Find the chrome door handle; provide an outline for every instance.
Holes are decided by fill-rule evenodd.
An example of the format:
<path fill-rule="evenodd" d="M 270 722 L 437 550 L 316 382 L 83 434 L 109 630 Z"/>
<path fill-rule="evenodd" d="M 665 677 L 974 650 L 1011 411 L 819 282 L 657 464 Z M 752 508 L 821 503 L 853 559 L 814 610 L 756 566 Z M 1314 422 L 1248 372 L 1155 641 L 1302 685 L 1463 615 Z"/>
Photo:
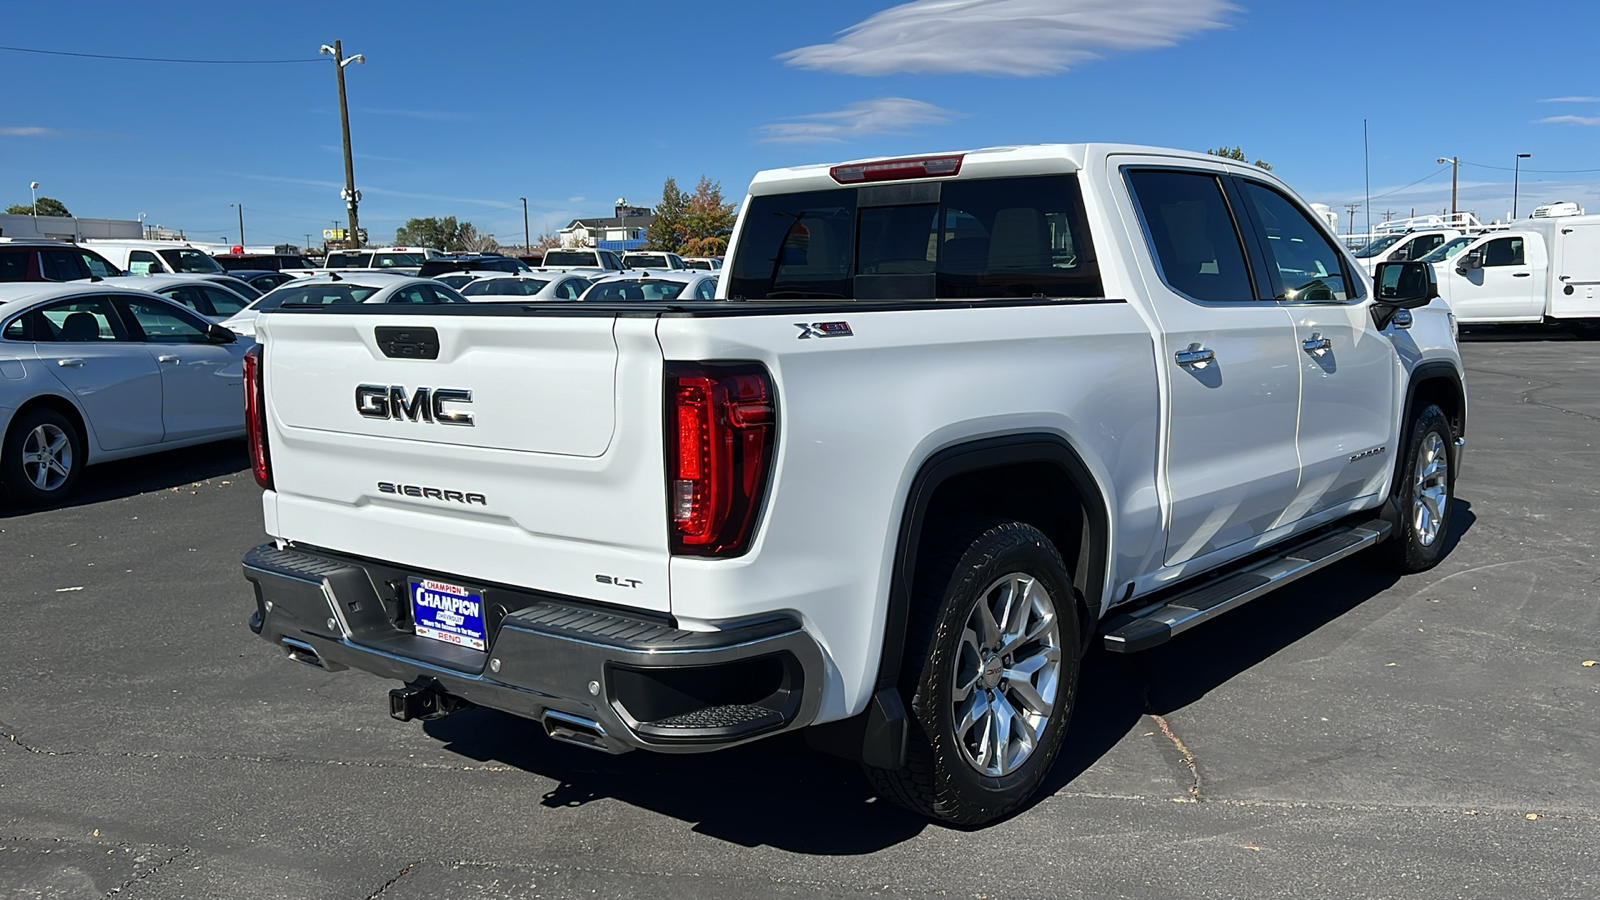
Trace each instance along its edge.
<path fill-rule="evenodd" d="M 1330 349 L 1332 344 L 1331 340 L 1323 336 L 1319 333 L 1314 333 L 1311 338 L 1304 341 L 1302 345 L 1305 352 L 1317 355 L 1325 352 Z"/>
<path fill-rule="evenodd" d="M 83 367 L 85 364 L 85 360 L 80 358 L 66 358 L 57 360 L 58 367 L 68 367 L 72 368 Z"/>
<path fill-rule="evenodd" d="M 181 358 L 174 355 L 162 355 L 158 357 L 158 361 L 162 363 L 171 363 L 176 364 L 181 363 Z"/>
<path fill-rule="evenodd" d="M 1215 355 L 1213 351 L 1202 347 L 1197 343 L 1184 350 L 1177 351 L 1174 357 L 1177 364 L 1187 368 L 1204 368 L 1215 360 Z"/>

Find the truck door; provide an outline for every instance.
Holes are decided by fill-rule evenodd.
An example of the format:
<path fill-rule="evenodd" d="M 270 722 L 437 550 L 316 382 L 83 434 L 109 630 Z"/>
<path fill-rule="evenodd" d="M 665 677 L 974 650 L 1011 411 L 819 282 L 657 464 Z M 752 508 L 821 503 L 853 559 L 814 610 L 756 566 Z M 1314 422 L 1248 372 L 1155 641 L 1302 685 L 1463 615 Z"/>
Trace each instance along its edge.
<path fill-rule="evenodd" d="M 1175 565 L 1259 536 L 1276 525 L 1295 495 L 1300 469 L 1294 442 L 1299 400 L 1299 358 L 1289 314 L 1274 301 L 1260 299 L 1239 226 L 1223 186 L 1224 170 L 1128 166 L 1125 177 L 1160 279 L 1144 276 L 1160 326 L 1160 359 L 1169 388 L 1164 479 L 1170 513 L 1165 564 Z"/>
<path fill-rule="evenodd" d="M 1297 202 L 1271 185 L 1243 177 L 1236 179 L 1241 201 L 1253 222 L 1275 296 L 1295 321 L 1295 334 L 1283 337 L 1294 342 L 1301 376 L 1301 403 L 1297 440 L 1301 471 L 1296 497 L 1283 521 L 1290 522 L 1313 516 L 1377 492 L 1393 462 L 1397 367 L 1395 351 L 1387 336 L 1376 327 L 1363 300 L 1365 289 L 1346 256 Z"/>
<path fill-rule="evenodd" d="M 1493 237 L 1457 257 L 1456 268 L 1450 274 L 1452 283 L 1448 300 L 1459 319 L 1464 322 L 1495 322 L 1540 321 L 1544 314 L 1544 298 L 1534 275 L 1535 269 L 1547 269 L 1547 257 L 1542 236 L 1532 233 Z"/>

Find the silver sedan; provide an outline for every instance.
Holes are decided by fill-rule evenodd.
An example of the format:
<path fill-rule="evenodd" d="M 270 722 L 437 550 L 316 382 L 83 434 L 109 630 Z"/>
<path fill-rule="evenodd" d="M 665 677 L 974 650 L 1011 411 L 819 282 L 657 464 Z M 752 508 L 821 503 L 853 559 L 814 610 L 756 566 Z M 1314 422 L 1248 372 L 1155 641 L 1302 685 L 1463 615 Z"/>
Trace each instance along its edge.
<path fill-rule="evenodd" d="M 243 435 L 244 431 L 242 377 L 244 352 L 250 345 L 225 328 L 168 299 L 108 282 L 19 283 L 0 286 L 0 435 L 0 473 L 14 500 L 31 505 L 55 502 L 71 492 L 86 465 Z"/>

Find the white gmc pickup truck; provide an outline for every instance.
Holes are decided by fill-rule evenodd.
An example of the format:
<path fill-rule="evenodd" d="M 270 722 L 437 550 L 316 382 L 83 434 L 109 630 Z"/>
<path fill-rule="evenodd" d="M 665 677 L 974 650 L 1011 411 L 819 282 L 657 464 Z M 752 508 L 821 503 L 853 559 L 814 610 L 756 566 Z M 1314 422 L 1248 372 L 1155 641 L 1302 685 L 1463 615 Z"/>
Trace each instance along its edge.
<path fill-rule="evenodd" d="M 1084 651 L 1096 639 L 1113 652 L 1139 651 L 1361 550 L 1400 572 L 1433 566 L 1445 545 L 1467 411 L 1454 328 L 1426 262 L 1384 264 L 1373 282 L 1295 194 L 1269 172 L 1195 153 L 1116 145 L 1041 145 L 763 171 L 743 206 L 716 301 L 284 307 L 261 316 L 247 374 L 248 425 L 270 542 L 243 559 L 257 598 L 250 628 L 295 660 L 332 670 L 353 667 L 404 683 L 389 694 L 396 719 L 432 718 L 475 703 L 540 720 L 551 737 L 604 751 L 703 752 L 803 728 L 817 746 L 858 758 L 885 797 L 940 820 L 977 825 L 1016 810 L 1038 788 L 1064 740 Z"/>

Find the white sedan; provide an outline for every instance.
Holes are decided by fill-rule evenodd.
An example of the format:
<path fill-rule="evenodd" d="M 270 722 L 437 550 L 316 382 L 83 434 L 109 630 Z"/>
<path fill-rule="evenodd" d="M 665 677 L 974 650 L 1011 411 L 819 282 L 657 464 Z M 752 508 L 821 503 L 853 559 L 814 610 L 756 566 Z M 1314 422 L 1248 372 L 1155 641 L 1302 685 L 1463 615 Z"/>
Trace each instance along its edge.
<path fill-rule="evenodd" d="M 230 331 L 165 298 L 107 283 L 17 283 L 0 286 L 0 473 L 14 500 L 31 505 L 53 503 L 71 492 L 86 465 L 244 435 L 242 357 L 250 345 Z"/>
<path fill-rule="evenodd" d="M 454 290 L 432 279 L 378 272 L 350 271 L 341 273 L 327 273 L 296 279 L 272 290 L 222 323 L 241 335 L 254 338 L 257 315 L 285 306 L 318 306 L 363 303 L 466 303 L 466 299 Z"/>
<path fill-rule="evenodd" d="M 718 280 L 718 274 L 697 270 L 688 270 L 667 272 L 658 270 L 635 270 L 616 274 L 596 280 L 580 299 L 587 301 L 621 301 L 706 300 L 714 299 Z"/>
<path fill-rule="evenodd" d="M 121 284 L 160 295 L 183 305 L 213 321 L 221 322 L 240 312 L 261 295 L 258 291 L 252 296 L 246 297 L 239 290 L 213 280 L 210 276 L 179 274 L 159 274 L 144 276 L 130 276 Z"/>
<path fill-rule="evenodd" d="M 472 302 L 510 302 L 576 300 L 589 288 L 591 281 L 587 277 L 560 272 L 527 274 L 494 274 L 482 276 L 460 288 L 460 293 Z"/>

